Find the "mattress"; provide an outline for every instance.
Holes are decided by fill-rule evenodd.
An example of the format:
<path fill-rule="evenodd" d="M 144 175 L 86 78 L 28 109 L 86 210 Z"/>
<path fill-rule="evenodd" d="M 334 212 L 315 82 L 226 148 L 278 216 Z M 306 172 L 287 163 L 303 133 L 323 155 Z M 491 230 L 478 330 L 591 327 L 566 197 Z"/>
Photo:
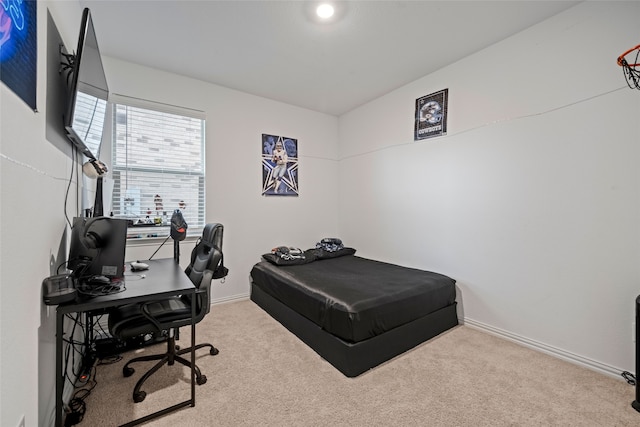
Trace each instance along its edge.
<path fill-rule="evenodd" d="M 278 266 L 266 261 L 258 262 L 251 271 L 253 285 L 306 318 L 327 332 L 348 342 L 360 342 L 379 335 L 446 307 L 455 304 L 455 280 L 442 274 L 395 265 L 351 255 L 321 260 L 301 265 Z"/>

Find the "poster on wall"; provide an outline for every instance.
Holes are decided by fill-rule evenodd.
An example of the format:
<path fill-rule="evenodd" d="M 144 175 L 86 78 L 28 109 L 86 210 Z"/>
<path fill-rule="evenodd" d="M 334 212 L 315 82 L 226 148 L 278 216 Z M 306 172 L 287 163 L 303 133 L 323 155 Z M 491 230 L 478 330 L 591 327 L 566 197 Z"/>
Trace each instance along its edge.
<path fill-rule="evenodd" d="M 445 89 L 417 99 L 415 105 L 415 114 L 414 137 L 415 141 L 443 135 L 447 133 L 448 90 L 448 89 Z"/>
<path fill-rule="evenodd" d="M 37 58 L 37 0 L 18 1 L 12 0 L 2 0 L 0 4 L 0 80 L 26 103 L 32 110 L 36 111 Z"/>
<path fill-rule="evenodd" d="M 286 137 L 267 134 L 262 134 L 262 196 L 298 196 L 299 192 L 298 187 L 298 143 L 297 139 Z"/>

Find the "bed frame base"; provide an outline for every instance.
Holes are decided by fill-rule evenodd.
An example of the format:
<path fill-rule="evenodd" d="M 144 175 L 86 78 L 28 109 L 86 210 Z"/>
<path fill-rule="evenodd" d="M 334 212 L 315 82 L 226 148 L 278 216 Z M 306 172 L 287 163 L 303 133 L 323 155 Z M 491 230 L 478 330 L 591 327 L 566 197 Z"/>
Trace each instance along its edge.
<path fill-rule="evenodd" d="M 455 302 L 451 305 L 409 323 L 393 329 L 385 333 L 357 343 L 350 343 L 328 333 L 306 318 L 263 291 L 252 282 L 250 299 L 263 309 L 347 377 L 355 377 L 380 364 L 457 325 L 458 321 Z"/>

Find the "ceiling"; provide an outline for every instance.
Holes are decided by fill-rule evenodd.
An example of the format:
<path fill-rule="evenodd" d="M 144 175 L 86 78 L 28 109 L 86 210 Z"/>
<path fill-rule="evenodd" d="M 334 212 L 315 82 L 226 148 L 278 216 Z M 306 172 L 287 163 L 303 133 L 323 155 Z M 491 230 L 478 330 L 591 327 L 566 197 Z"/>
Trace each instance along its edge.
<path fill-rule="evenodd" d="M 480 1 L 337 1 L 334 22 L 321 22 L 312 15 L 316 1 L 242 1 L 80 0 L 80 5 L 91 9 L 100 48 L 104 55 L 186 76 L 297 106 L 337 116 L 504 39 L 575 5 L 579 1 Z"/>

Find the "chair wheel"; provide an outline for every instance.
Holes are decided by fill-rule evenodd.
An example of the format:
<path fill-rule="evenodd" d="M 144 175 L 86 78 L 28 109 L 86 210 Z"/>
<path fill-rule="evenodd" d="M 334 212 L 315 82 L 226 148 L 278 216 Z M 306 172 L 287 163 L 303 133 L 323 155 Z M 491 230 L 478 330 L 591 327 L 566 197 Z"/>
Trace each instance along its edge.
<path fill-rule="evenodd" d="M 126 377 L 130 377 L 135 371 L 133 368 L 129 367 L 124 367 L 123 370 L 123 376 Z"/>
<path fill-rule="evenodd" d="M 207 378 L 204 374 L 196 378 L 196 383 L 199 385 L 205 384 L 207 382 Z"/>
<path fill-rule="evenodd" d="M 212 355 L 216 355 L 220 352 L 219 351 L 217 348 L 213 347 L 212 347 L 210 351 L 210 354 Z"/>
<path fill-rule="evenodd" d="M 145 399 L 146 395 L 146 392 L 144 391 L 140 391 L 138 392 L 134 392 L 133 397 L 134 402 L 137 403 L 141 402 Z"/>

